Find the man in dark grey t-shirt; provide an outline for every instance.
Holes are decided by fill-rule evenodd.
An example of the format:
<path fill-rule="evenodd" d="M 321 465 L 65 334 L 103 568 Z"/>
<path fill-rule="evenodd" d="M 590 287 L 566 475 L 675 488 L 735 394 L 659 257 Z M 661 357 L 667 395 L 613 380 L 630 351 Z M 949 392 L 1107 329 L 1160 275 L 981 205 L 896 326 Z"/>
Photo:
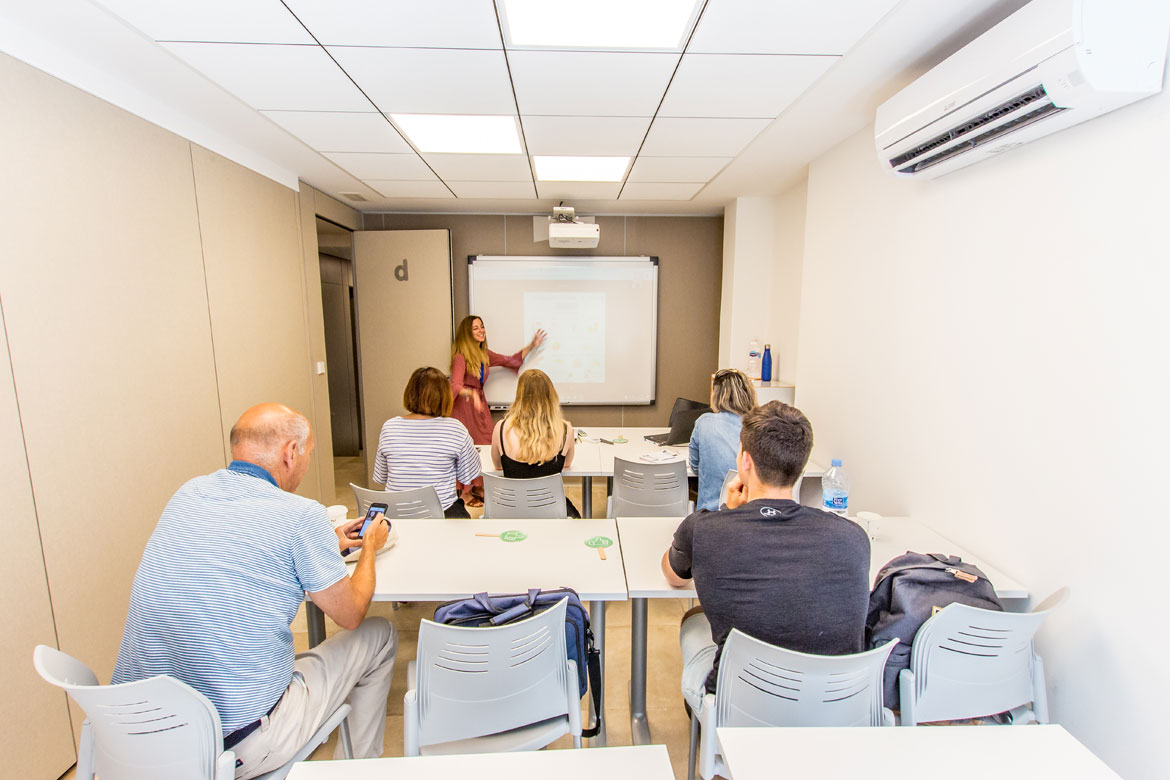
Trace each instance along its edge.
<path fill-rule="evenodd" d="M 795 503 L 791 490 L 804 468 L 812 448 L 812 426 L 799 410 L 775 401 L 745 413 L 737 462 L 738 477 L 729 485 L 726 510 L 693 513 L 681 523 L 661 565 L 670 584 L 682 587 L 692 576 L 704 611 L 686 616 L 680 632 L 683 658 L 683 695 L 690 706 L 698 712 L 704 692 L 715 692 L 719 654 L 732 627 L 768 643 L 801 652 L 825 655 L 843 655 L 862 651 L 869 590 L 870 547 L 866 532 L 848 519 Z"/>

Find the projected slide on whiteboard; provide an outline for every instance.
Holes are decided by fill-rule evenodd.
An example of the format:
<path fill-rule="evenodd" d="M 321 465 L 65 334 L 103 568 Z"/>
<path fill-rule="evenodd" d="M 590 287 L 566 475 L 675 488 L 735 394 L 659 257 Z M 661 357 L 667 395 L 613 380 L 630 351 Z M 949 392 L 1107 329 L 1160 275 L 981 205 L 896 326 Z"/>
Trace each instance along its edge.
<path fill-rule="evenodd" d="M 563 404 L 648 404 L 654 402 L 657 313 L 657 258 L 573 257 L 569 258 L 476 256 L 469 257 L 469 311 L 483 319 L 492 351 L 510 354 L 527 343 L 538 328 L 549 334 L 541 348 L 528 356 L 520 372 L 537 367 L 552 377 Z M 506 369 L 494 369 L 489 375 L 485 390 L 490 405 L 507 405 L 514 399 L 517 374 Z"/>

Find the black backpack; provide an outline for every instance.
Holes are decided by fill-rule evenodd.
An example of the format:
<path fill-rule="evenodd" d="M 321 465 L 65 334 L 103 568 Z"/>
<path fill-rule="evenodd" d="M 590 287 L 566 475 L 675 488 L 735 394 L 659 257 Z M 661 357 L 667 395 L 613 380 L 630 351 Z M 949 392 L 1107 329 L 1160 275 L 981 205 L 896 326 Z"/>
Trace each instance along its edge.
<path fill-rule="evenodd" d="M 1002 611 L 1002 606 L 987 576 L 974 565 L 962 562 L 957 556 L 908 552 L 888 562 L 879 572 L 870 596 L 866 627 L 866 637 L 869 648 L 879 647 L 895 637 L 900 640 L 888 658 L 884 675 L 884 704 L 892 709 L 900 709 L 898 677 L 901 670 L 909 667 L 913 640 L 920 626 L 939 609 L 955 602 L 986 610 Z"/>

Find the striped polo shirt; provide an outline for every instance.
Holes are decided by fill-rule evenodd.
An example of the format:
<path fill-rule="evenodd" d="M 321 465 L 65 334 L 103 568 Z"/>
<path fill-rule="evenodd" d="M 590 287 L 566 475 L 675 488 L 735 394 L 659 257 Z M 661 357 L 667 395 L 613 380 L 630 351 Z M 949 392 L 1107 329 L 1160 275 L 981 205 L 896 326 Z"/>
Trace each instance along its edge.
<path fill-rule="evenodd" d="M 430 485 L 434 486 L 444 510 L 457 499 L 455 482 L 469 483 L 481 474 L 480 459 L 470 436 L 462 423 L 450 417 L 415 419 L 396 417 L 387 421 L 382 428 L 374 464 L 373 482 L 385 484 L 386 490 L 399 491 L 418 488 Z"/>
<path fill-rule="evenodd" d="M 224 735 L 261 717 L 279 700 L 293 677 L 294 643 L 289 627 L 307 591 L 322 591 L 348 575 L 324 506 L 317 502 L 279 489 L 264 470 L 246 462 L 252 473 L 224 469 L 189 481 L 171 498 L 147 544 L 133 583 L 127 620 L 112 680 L 117 684 L 164 674 L 180 679 L 208 697 L 218 710 Z"/>

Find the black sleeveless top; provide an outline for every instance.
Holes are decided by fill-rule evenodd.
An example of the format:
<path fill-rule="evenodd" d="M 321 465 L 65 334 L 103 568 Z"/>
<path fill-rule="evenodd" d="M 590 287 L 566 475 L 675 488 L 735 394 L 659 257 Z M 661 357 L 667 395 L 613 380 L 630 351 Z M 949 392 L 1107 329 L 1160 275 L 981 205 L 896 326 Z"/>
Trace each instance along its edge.
<path fill-rule="evenodd" d="M 501 442 L 501 463 L 504 476 L 511 479 L 527 479 L 541 477 L 563 472 L 566 456 L 564 451 L 569 429 L 566 425 L 564 438 L 562 442 L 561 451 L 551 460 L 538 464 L 531 464 L 515 460 L 508 456 L 505 449 L 506 443 L 506 435 L 502 425 L 500 430 Z"/>

